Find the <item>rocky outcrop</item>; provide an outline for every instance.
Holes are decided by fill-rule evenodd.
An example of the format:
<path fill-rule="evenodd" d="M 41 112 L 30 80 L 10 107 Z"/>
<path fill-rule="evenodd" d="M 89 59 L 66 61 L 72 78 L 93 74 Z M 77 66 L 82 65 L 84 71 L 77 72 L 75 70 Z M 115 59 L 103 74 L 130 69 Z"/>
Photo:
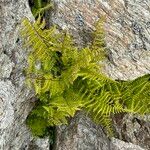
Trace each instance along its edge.
<path fill-rule="evenodd" d="M 120 140 L 118 139 L 112 138 L 111 143 L 110 150 L 145 150 L 145 149 L 140 147 L 140 146 L 132 144 L 133 143 L 128 143 Z"/>
<path fill-rule="evenodd" d="M 53 0 L 55 4 L 55 8 L 51 14 L 51 21 L 56 24 L 61 28 L 68 30 L 73 34 L 76 43 L 82 47 L 90 41 L 91 37 L 91 32 L 94 28 L 94 22 L 103 15 L 106 15 L 107 20 L 105 25 L 106 33 L 106 39 L 109 55 L 105 63 L 104 72 L 109 76 L 115 79 L 124 79 L 122 80 L 132 79 L 144 74 L 150 73 L 150 25 L 150 12 L 149 8 L 150 4 L 149 0 L 97 0 L 75 0 L 71 1 L 67 0 Z M 28 17 L 31 21 L 33 18 L 28 4 L 28 0 L 22 0 L 18 1 L 14 0 L 1 0 L 0 3 L 0 80 L 0 150 L 49 150 L 49 143 L 48 139 L 34 139 L 26 126 L 25 121 L 34 104 L 34 95 L 32 91 L 25 86 L 25 78 L 23 71 L 26 65 L 26 58 L 28 50 L 25 50 L 22 45 L 19 35 L 20 24 L 23 17 Z M 110 139 L 105 135 L 102 127 L 96 125 L 86 116 L 82 113 L 78 113 L 70 122 L 68 126 L 57 127 L 57 134 L 55 148 L 57 150 L 108 150 L 127 150 L 125 149 L 134 150 L 150 149 L 150 130 L 149 117 L 142 118 L 138 116 L 124 115 L 114 117 L 114 127 L 117 136 L 120 140 L 114 138 Z M 122 140 L 127 142 L 120 141 Z"/>
<path fill-rule="evenodd" d="M 88 117 L 83 114 L 85 113 L 77 113 L 77 114 L 71 121 L 70 119 L 70 124 L 66 126 L 57 127 L 57 130 L 55 150 L 147 150 L 146 145 L 142 145 L 146 147 L 145 148 L 139 147 L 141 146 L 135 145 L 140 143 L 140 141 L 139 141 L 135 144 L 134 144 L 130 142 L 125 142 L 116 138 L 111 138 L 111 139 L 107 137 L 102 126 L 95 125 Z"/>
<path fill-rule="evenodd" d="M 55 0 L 55 11 L 52 15 L 52 19 L 53 23 L 66 30 L 69 30 L 75 38 L 75 42 L 81 46 L 85 45 L 90 41 L 91 37 L 91 33 L 94 28 L 94 22 L 103 15 L 107 17 L 105 25 L 106 37 L 106 41 L 108 49 L 108 58 L 105 63 L 104 72 L 110 77 L 115 79 L 126 80 L 133 79 L 140 76 L 145 74 L 150 73 L 150 28 L 149 24 L 150 16 L 150 9 L 149 11 L 150 1 L 148 0 L 129 0 L 109 0 L 105 1 L 101 0 L 85 0 L 87 1 L 81 0 L 70 1 L 64 0 Z M 92 150 L 115 149 L 150 149 L 150 142 L 150 126 L 148 116 L 142 117 L 130 115 L 119 115 L 114 118 L 114 128 L 116 132 L 116 137 L 127 142 L 121 141 L 113 138 L 109 144 L 109 140 L 101 133 L 101 127 L 95 126 L 90 122 L 88 118 L 82 117 L 85 119 L 78 118 L 78 124 L 74 120 L 70 123 L 69 127 L 61 127 L 57 129 L 58 133 L 56 144 L 57 149 L 61 149 L 59 145 L 65 149 L 82 150 L 87 149 Z M 105 137 L 100 143 L 98 142 L 101 137 Z M 136 144 L 136 145 L 125 143 L 130 142 Z M 82 127 L 86 129 L 82 131 Z M 141 148 L 135 145 L 141 146 Z"/>
<path fill-rule="evenodd" d="M 1 0 L 0 3 L 0 150 L 24 150 L 29 148 L 30 143 L 34 142 L 37 147 L 41 147 L 43 145 L 38 146 L 38 142 L 35 141 L 31 135 L 31 134 L 26 126 L 25 121 L 27 116 L 31 110 L 33 106 L 33 92 L 26 88 L 25 82 L 25 78 L 23 74 L 23 71 L 26 65 L 26 58 L 27 50 L 23 49 L 19 34 L 20 25 L 22 17 L 27 17 L 33 21 L 33 17 L 28 4 L 28 0 L 22 0 L 18 1 L 14 0 Z M 47 142 L 47 146 L 42 148 L 39 150 L 48 150 L 48 140 Z"/>
<path fill-rule="evenodd" d="M 139 145 L 145 149 L 150 149 L 150 116 L 142 116 L 127 114 L 125 115 L 118 115 L 113 119 L 114 123 L 114 126 L 116 137 L 124 141 L 136 144 L 137 145 Z"/>
<path fill-rule="evenodd" d="M 70 122 L 69 126 L 62 126 L 57 128 L 57 133 L 56 138 L 57 136 L 55 148 L 57 150 L 110 150 L 110 141 L 106 135 L 105 135 L 103 130 L 102 127 L 98 126 L 97 126 L 87 117 L 82 113 L 78 113 Z"/>

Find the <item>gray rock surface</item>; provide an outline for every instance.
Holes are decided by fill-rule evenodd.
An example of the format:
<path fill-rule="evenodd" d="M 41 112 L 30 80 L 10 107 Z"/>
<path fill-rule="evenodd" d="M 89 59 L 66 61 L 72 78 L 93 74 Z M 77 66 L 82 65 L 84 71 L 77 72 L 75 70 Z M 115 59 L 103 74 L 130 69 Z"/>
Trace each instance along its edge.
<path fill-rule="evenodd" d="M 134 144 L 130 142 L 123 142 L 125 141 L 112 137 L 114 138 L 109 139 L 106 135 L 104 131 L 103 127 L 99 126 L 94 124 L 89 117 L 85 116 L 85 114 L 80 112 L 71 120 L 70 119 L 69 127 L 68 125 L 57 127 L 57 131 L 55 148 L 53 149 L 58 150 L 148 150 L 149 148 L 144 145 L 145 147 L 144 149 L 143 147 L 136 145 L 140 143 L 140 141 Z M 134 130 L 136 129 L 135 127 Z"/>
<path fill-rule="evenodd" d="M 125 114 L 127 115 L 118 115 L 113 119 L 114 123 L 115 133 L 116 133 L 116 137 L 127 142 L 130 142 L 134 144 L 142 146 L 145 149 L 150 149 L 150 116 L 145 116 L 131 115 Z"/>
<path fill-rule="evenodd" d="M 68 30 L 73 34 L 76 43 L 83 46 L 89 42 L 91 38 L 90 34 L 94 27 L 94 22 L 103 15 L 107 16 L 105 27 L 106 31 L 106 40 L 109 51 L 108 59 L 105 63 L 104 72 L 109 76 L 115 79 L 131 79 L 150 72 L 150 6 L 150 0 L 71 0 L 52 0 L 56 2 L 54 12 L 50 15 L 52 16 L 51 21 L 56 24 L 61 28 Z M 27 51 L 21 46 L 22 44 L 19 35 L 20 24 L 23 17 L 27 17 L 33 21 L 33 17 L 28 6 L 28 0 L 0 0 L 0 150 L 49 150 L 48 138 L 44 139 L 34 139 L 25 124 L 26 118 L 34 105 L 34 95 L 32 91 L 25 86 L 25 78 L 23 74 L 23 70 L 26 65 L 26 61 Z M 57 128 L 57 135 L 55 147 L 56 150 L 107 150 L 111 149 L 116 150 L 133 150 L 149 149 L 150 143 L 150 128 L 148 116 L 143 119 L 138 116 L 124 115 L 117 122 L 118 116 L 114 121 L 114 128 L 116 129 L 117 137 L 127 142 L 124 142 L 114 138 L 109 140 L 103 131 L 103 128 L 94 124 L 89 118 L 80 113 L 76 117 L 71 120 L 69 126 L 62 126 Z M 128 142 L 134 143 L 135 145 L 127 143 Z"/>
<path fill-rule="evenodd" d="M 61 28 L 68 30 L 73 34 L 76 43 L 82 46 L 86 45 L 90 41 L 91 37 L 90 35 L 94 28 L 94 22 L 103 15 L 107 17 L 105 25 L 106 37 L 106 41 L 109 53 L 108 58 L 105 63 L 104 72 L 109 76 L 115 79 L 127 80 L 135 78 L 145 74 L 150 73 L 150 28 L 149 24 L 150 18 L 150 0 L 92 0 L 75 0 L 71 1 L 67 0 L 52 0 L 55 1 L 55 11 L 52 15 L 51 20 Z M 124 115 L 121 117 L 116 116 L 114 120 L 114 126 L 116 133 L 116 137 L 127 142 L 131 142 L 137 144 L 133 146 L 129 146 L 130 144 L 116 140 L 112 140 L 111 143 L 113 146 L 109 149 L 136 149 L 134 150 L 143 149 L 136 146 L 136 145 L 140 145 L 144 149 L 150 149 L 150 126 L 148 116 L 142 117 L 130 115 Z M 102 127 L 94 126 L 87 121 L 90 121 L 86 118 L 85 120 L 80 120 L 77 126 L 73 119 L 68 128 L 61 127 L 57 129 L 59 134 L 58 138 L 56 143 L 60 143 L 58 144 L 65 149 L 82 150 L 88 149 L 87 147 L 92 150 L 101 150 L 109 148 L 103 140 L 102 143 L 96 147 L 96 143 L 99 138 L 99 134 L 95 132 L 91 133 L 91 129 L 94 131 Z M 85 133 L 80 125 L 80 124 L 84 124 L 84 129 L 90 129 Z M 80 138 L 80 134 L 86 134 L 83 139 Z M 77 132 L 72 132 L 70 131 L 75 128 Z M 84 146 L 85 142 L 87 146 L 86 149 Z M 61 149 L 57 144 L 57 149 Z M 89 138 L 91 134 L 94 137 Z M 101 144 L 105 146 L 102 149 Z M 138 122 L 142 122 L 143 124 L 141 124 Z M 143 123 L 143 118 L 145 121 Z M 124 131 L 124 126 L 126 128 Z"/>
<path fill-rule="evenodd" d="M 23 70 L 26 65 L 26 57 L 27 51 L 21 47 L 21 43 L 22 45 L 19 35 L 20 24 L 23 17 L 27 17 L 33 21 L 33 17 L 30 11 L 28 4 L 28 0 L 22 0 L 18 1 L 14 0 L 0 0 L 0 150 L 25 150 L 29 148 L 30 142 L 35 142 L 35 146 L 36 144 L 38 148 L 38 143 L 32 136 L 25 124 L 25 121 L 27 116 L 31 110 L 33 106 L 31 99 L 33 98 L 33 92 L 26 87 L 25 82 L 25 78 L 23 74 Z M 48 150 L 48 143 L 47 139 L 44 141 L 47 143 L 44 148 L 45 143 L 40 150 Z M 39 147 L 42 147 L 41 143 Z"/>
<path fill-rule="evenodd" d="M 26 149 L 31 150 L 49 150 L 50 148 L 49 142 L 49 138 L 45 138 L 39 139 L 40 138 L 36 139 L 33 139 L 29 144 L 28 148 Z"/>
<path fill-rule="evenodd" d="M 146 150 L 137 145 L 133 145 L 135 144 L 125 142 L 118 139 L 112 138 L 111 143 L 112 141 L 110 148 L 112 150 Z"/>
<path fill-rule="evenodd" d="M 57 133 L 56 138 L 57 136 L 55 148 L 57 150 L 110 150 L 110 141 L 104 133 L 102 128 L 98 126 L 97 126 L 87 117 L 82 113 L 78 113 L 70 122 L 69 126 L 62 126 L 57 128 Z"/>

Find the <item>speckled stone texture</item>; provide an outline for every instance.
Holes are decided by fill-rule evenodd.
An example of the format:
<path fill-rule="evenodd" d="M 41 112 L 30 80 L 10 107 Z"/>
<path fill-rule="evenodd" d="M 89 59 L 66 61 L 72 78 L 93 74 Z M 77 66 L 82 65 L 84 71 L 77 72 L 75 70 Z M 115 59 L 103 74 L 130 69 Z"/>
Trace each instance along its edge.
<path fill-rule="evenodd" d="M 87 117 L 82 113 L 78 113 L 70 122 L 69 126 L 62 126 L 57 128 L 57 136 L 55 149 L 58 150 L 110 150 L 110 141 L 106 136 L 104 133 L 102 128 L 98 126 L 97 126 Z"/>
<path fill-rule="evenodd" d="M 69 31 L 73 36 L 77 44 L 82 47 L 86 45 L 91 39 L 91 33 L 94 29 L 94 22 L 100 18 L 104 15 L 106 16 L 105 30 L 106 32 L 106 41 L 108 49 L 108 58 L 105 62 L 104 69 L 103 71 L 110 77 L 115 79 L 128 80 L 133 79 L 140 76 L 145 74 L 150 73 L 150 0 L 53 0 L 55 7 L 54 12 L 52 12 L 50 21 L 62 28 Z M 150 149 L 150 131 L 149 116 L 142 117 L 130 115 L 126 115 L 115 116 L 114 121 L 114 128 L 116 132 L 116 137 L 127 142 L 121 141 L 113 138 L 110 143 L 111 147 L 105 145 L 103 140 L 97 146 L 96 141 L 100 138 L 99 135 L 104 135 L 94 131 L 101 127 L 92 125 L 86 117 L 80 120 L 77 116 L 78 123 L 74 120 L 70 124 L 68 128 L 63 126 L 57 129 L 58 133 L 56 144 L 56 150 L 68 149 L 79 150 L 103 150 L 104 148 L 108 149 L 131 150 Z M 82 128 L 83 126 L 79 126 L 84 124 L 84 128 L 88 130 L 85 134 Z M 89 136 L 93 135 L 94 140 Z M 85 137 L 81 138 L 82 133 Z M 103 148 L 99 146 L 104 144 Z M 129 145 L 128 142 L 134 143 Z M 74 128 L 76 129 L 74 132 Z"/>
<path fill-rule="evenodd" d="M 122 80 L 132 79 L 144 74 L 150 73 L 150 14 L 150 0 L 53 0 L 55 7 L 50 15 L 51 17 L 50 21 L 57 25 L 61 28 L 67 30 L 73 34 L 76 43 L 81 47 L 87 44 L 91 38 L 91 33 L 94 28 L 94 22 L 103 15 L 106 15 L 106 22 L 105 26 L 107 46 L 109 50 L 108 58 L 105 63 L 104 72 L 109 76 L 115 79 L 124 79 Z M 33 106 L 34 98 L 33 92 L 27 88 L 24 82 L 25 78 L 23 74 L 23 70 L 26 65 L 26 61 L 27 51 L 20 45 L 22 44 L 18 32 L 20 28 L 21 19 L 25 16 L 32 20 L 33 18 L 28 5 L 28 0 L 0 0 L 0 150 L 49 150 L 48 138 L 44 139 L 34 139 L 25 124 L 26 118 Z M 62 126 L 57 128 L 57 135 L 55 147 L 55 150 L 142 150 L 146 150 L 150 149 L 150 131 L 149 116 L 142 117 L 129 115 L 122 115 L 114 117 L 114 128 L 116 132 L 116 136 L 119 140 L 115 138 L 109 139 L 107 137 L 104 133 L 102 127 L 96 125 L 86 116 L 82 113 L 78 113 L 70 122 L 69 126 Z"/>
<path fill-rule="evenodd" d="M 112 138 L 112 141 L 110 142 L 112 142 L 110 146 L 110 150 L 146 150 L 137 145 L 133 145 L 135 144 L 125 142 L 118 139 Z"/>
<path fill-rule="evenodd" d="M 94 22 L 104 14 L 107 18 L 105 26 L 107 47 L 109 48 L 109 60 L 106 65 L 105 72 L 110 76 L 116 79 L 122 79 L 126 80 L 128 79 L 132 79 L 147 73 L 150 73 L 150 12 L 149 8 L 150 4 L 150 0 L 70 0 L 52 0 L 55 1 L 55 11 L 52 16 L 52 21 L 56 24 L 62 28 L 70 31 L 76 39 L 76 42 L 80 45 L 85 45 L 91 39 L 90 34 L 93 29 Z"/>
<path fill-rule="evenodd" d="M 0 0 L 0 150 L 27 150 L 33 142 L 37 146 L 36 150 L 49 150 L 49 145 L 47 139 L 45 140 L 46 144 L 43 142 L 40 143 L 32 137 L 30 133 L 25 124 L 25 121 L 27 116 L 31 110 L 33 106 L 32 102 L 33 94 L 25 85 L 25 78 L 23 74 L 23 70 L 26 65 L 26 58 L 27 50 L 23 49 L 21 45 L 21 41 L 19 36 L 19 32 L 21 20 L 25 16 L 32 20 L 34 19 L 30 11 L 28 4 L 28 0 Z M 40 141 L 40 139 L 37 140 Z"/>
<path fill-rule="evenodd" d="M 145 149 L 148 150 L 150 149 L 150 116 L 143 116 L 143 117 L 136 115 L 131 115 L 125 114 L 127 115 L 118 115 L 113 119 L 114 123 L 114 128 L 116 133 L 116 137 L 120 139 L 121 140 L 128 142 L 135 143 L 133 144 L 139 145 Z"/>

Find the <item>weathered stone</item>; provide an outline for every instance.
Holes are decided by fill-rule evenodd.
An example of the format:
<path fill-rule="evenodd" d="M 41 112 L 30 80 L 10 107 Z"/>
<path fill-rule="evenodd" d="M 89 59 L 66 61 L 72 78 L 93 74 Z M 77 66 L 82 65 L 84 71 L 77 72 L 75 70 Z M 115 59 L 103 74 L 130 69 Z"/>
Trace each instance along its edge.
<path fill-rule="evenodd" d="M 27 17 L 31 20 L 34 19 L 31 13 L 30 9 L 28 5 L 28 0 L 22 0 L 18 1 L 14 0 L 1 0 L 0 3 L 0 150 L 23 150 L 28 149 L 31 142 L 33 138 L 31 134 L 26 126 L 25 121 L 27 116 L 31 110 L 33 106 L 31 99 L 33 96 L 33 92 L 26 88 L 25 82 L 25 78 L 23 74 L 23 71 L 26 65 L 26 58 L 27 50 L 23 49 L 21 41 L 19 35 L 19 31 L 22 17 Z M 43 146 L 43 150 L 46 150 L 46 147 Z M 36 142 L 35 142 L 35 144 L 41 144 Z M 47 142 L 47 148 L 49 145 Z M 42 150 L 42 148 L 38 149 Z"/>
<path fill-rule="evenodd" d="M 147 28 L 147 23 L 150 18 L 150 12 L 147 6 L 149 6 L 150 2 L 149 0 L 144 1 L 138 0 L 134 1 L 134 0 L 127 1 L 119 0 L 120 1 L 115 0 L 110 4 L 111 10 L 107 11 L 109 18 L 107 21 L 106 26 L 106 30 L 107 34 L 106 38 L 108 49 L 109 47 L 111 61 L 106 66 L 106 70 L 107 74 L 114 78 L 126 80 L 135 78 L 144 74 L 149 73 L 150 73 L 150 43 L 149 28 Z M 147 40 L 142 39 L 144 36 Z"/>
<path fill-rule="evenodd" d="M 3 78 L 9 78 L 10 74 L 11 74 L 13 66 L 14 66 L 14 63 L 10 61 L 9 57 L 7 55 L 3 54 L 2 56 L 1 54 L 0 61 L 1 66 L 0 71 L 0 76 L 1 80 Z"/>
<path fill-rule="evenodd" d="M 57 133 L 56 138 L 57 136 L 55 148 L 57 150 L 110 150 L 110 142 L 109 140 L 104 133 L 101 127 L 97 126 L 87 117 L 83 114 L 82 113 L 78 113 L 70 122 L 69 126 L 62 126 L 57 128 Z"/>
<path fill-rule="evenodd" d="M 49 150 L 49 139 L 48 138 L 38 139 L 34 138 L 36 139 L 33 139 L 30 143 L 28 150 Z"/>
<path fill-rule="evenodd" d="M 51 20 L 61 28 L 68 30 L 73 34 L 75 41 L 78 45 L 83 46 L 89 42 L 91 38 L 90 34 L 94 28 L 94 22 L 103 15 L 106 15 L 107 20 L 105 25 L 106 35 L 106 42 L 109 49 L 109 54 L 108 59 L 105 63 L 104 72 L 109 76 L 115 79 L 121 79 L 126 80 L 135 78 L 139 76 L 150 72 L 150 12 L 149 8 L 150 4 L 150 0 L 71 0 L 53 0 L 55 3 L 55 10 L 52 16 Z M 33 139 L 25 124 L 26 117 L 32 109 L 33 105 L 31 100 L 33 96 L 32 92 L 27 88 L 24 82 L 25 78 L 23 74 L 23 70 L 26 65 L 26 57 L 27 51 L 22 48 L 22 44 L 19 35 L 20 24 L 23 17 L 28 17 L 31 21 L 33 18 L 27 0 L 1 0 L 0 3 L 0 79 L 0 150 L 23 150 L 28 149 L 45 150 L 49 150 L 48 139 Z M 86 150 L 105 150 L 109 149 L 120 150 L 125 149 L 134 150 L 143 149 L 138 146 L 115 139 L 109 140 L 103 132 L 102 127 L 96 125 L 87 117 L 82 114 L 77 114 L 77 116 L 70 121 L 70 126 L 57 127 L 57 136 L 55 148 L 57 150 Z M 120 139 L 139 145 L 145 149 L 149 149 L 150 143 L 149 132 L 150 126 L 148 120 L 137 116 L 126 115 L 118 120 L 123 124 L 119 124 L 114 118 L 114 127 Z"/>
<path fill-rule="evenodd" d="M 118 139 L 112 138 L 111 143 L 110 150 L 146 150 L 137 145 L 133 145 L 135 144 L 125 142 Z"/>
<path fill-rule="evenodd" d="M 90 35 L 94 28 L 94 22 L 103 15 L 107 16 L 106 17 L 105 29 L 106 33 L 106 42 L 108 49 L 108 58 L 105 63 L 104 72 L 109 76 L 115 79 L 127 80 L 135 78 L 145 74 L 150 73 L 150 33 L 149 35 L 150 27 L 149 29 L 150 12 L 149 8 L 150 2 L 149 0 L 129 0 L 105 0 L 75 0 L 71 1 L 67 0 L 53 0 L 55 3 L 55 11 L 52 15 L 51 19 L 53 23 L 58 25 L 59 27 L 69 31 L 75 37 L 75 42 L 81 46 L 84 46 L 90 41 L 91 37 Z M 65 128 L 61 127 L 57 129 L 58 135 L 56 143 L 57 147 L 56 149 L 59 149 L 58 143 L 65 149 L 71 149 L 80 150 L 89 149 L 84 147 L 84 143 L 94 150 L 96 149 L 101 150 L 101 147 L 96 147 L 96 142 L 101 137 L 97 136 L 93 136 L 94 140 L 87 137 L 82 140 L 78 135 L 79 130 L 84 134 L 79 125 L 74 125 L 74 119 L 72 124 L 70 123 L 69 127 Z M 122 133 L 123 125 L 119 126 L 119 125 L 115 123 L 115 127 L 119 134 L 118 138 L 141 146 L 146 149 L 149 149 L 150 144 L 149 135 L 150 137 L 149 131 L 150 127 L 148 119 L 142 127 L 137 123 L 133 123 L 129 116 L 131 115 L 125 115 L 127 116 L 123 119 L 126 125 L 127 132 Z M 119 144 L 116 149 L 134 149 L 137 147 L 128 147 L 128 143 L 124 144 L 121 148 L 121 142 L 117 142 L 113 145 Z M 90 127 L 94 130 L 99 127 L 92 125 L 84 128 L 90 129 Z M 70 131 L 75 128 L 77 132 L 72 132 Z M 87 134 L 91 134 L 90 130 L 88 130 L 87 130 Z M 86 125 L 87 120 L 82 123 Z M 129 126 L 127 122 L 131 122 Z M 142 138 L 140 135 L 142 132 Z M 90 147 L 92 142 L 92 148 Z M 142 117 L 140 120 L 143 121 Z M 122 119 L 120 117 L 120 122 Z"/>
<path fill-rule="evenodd" d="M 116 134 L 116 137 L 127 142 L 130 142 L 134 144 L 139 145 L 144 148 L 146 149 L 150 149 L 150 116 L 142 116 L 127 114 L 125 115 L 118 115 L 113 119 L 114 121 L 114 126 Z"/>

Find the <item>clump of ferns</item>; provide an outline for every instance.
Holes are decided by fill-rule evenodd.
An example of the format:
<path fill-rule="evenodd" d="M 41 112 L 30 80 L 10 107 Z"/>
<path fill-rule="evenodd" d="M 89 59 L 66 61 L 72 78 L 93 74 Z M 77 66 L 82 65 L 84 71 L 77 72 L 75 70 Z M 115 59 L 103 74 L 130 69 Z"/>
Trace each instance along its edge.
<path fill-rule="evenodd" d="M 105 58 L 106 50 L 104 38 L 105 36 L 103 27 L 104 19 L 101 19 L 97 22 L 93 40 L 90 45 L 88 45 L 80 50 L 74 45 L 72 38 L 66 31 L 58 32 L 55 26 L 54 26 L 49 29 L 44 29 L 46 22 L 39 17 L 33 24 L 27 18 L 23 19 L 21 33 L 22 37 L 26 46 L 32 48 L 28 57 L 28 67 L 26 68 L 27 82 L 30 87 L 34 88 L 36 96 L 39 100 L 37 104 L 28 117 L 27 123 L 35 136 L 42 136 L 46 134 L 49 128 L 49 127 L 58 125 L 67 124 L 69 117 L 73 117 L 78 110 L 84 109 L 87 114 L 92 117 L 95 122 L 104 125 L 109 133 L 112 133 L 111 122 L 111 115 L 123 112 L 145 114 L 150 113 L 150 100 L 149 102 L 150 94 L 150 76 L 149 74 L 131 81 L 116 81 L 111 79 L 101 72 L 102 66 L 100 62 Z"/>

